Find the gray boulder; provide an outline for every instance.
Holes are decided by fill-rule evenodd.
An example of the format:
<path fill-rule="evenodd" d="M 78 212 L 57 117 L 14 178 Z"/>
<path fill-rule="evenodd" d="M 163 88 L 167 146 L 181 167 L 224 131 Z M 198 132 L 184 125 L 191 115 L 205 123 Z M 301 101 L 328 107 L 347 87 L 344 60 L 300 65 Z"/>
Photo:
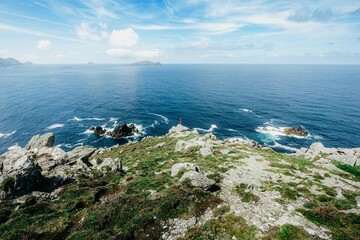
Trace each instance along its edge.
<path fill-rule="evenodd" d="M 171 176 L 177 176 L 177 174 L 181 171 L 195 171 L 203 174 L 204 172 L 202 168 L 192 163 L 177 163 L 173 165 L 171 169 Z"/>
<path fill-rule="evenodd" d="M 88 159 L 96 150 L 97 149 L 92 147 L 86 146 L 81 146 L 74 148 L 74 149 L 66 154 L 68 154 L 68 158 L 71 162 L 71 160 L 75 160 L 79 159 L 84 160 Z"/>
<path fill-rule="evenodd" d="M 208 190 L 214 187 L 215 183 L 215 181 L 206 177 L 205 175 L 196 171 L 191 171 L 193 170 L 187 172 L 186 171 L 182 177 L 181 176 L 180 182 L 183 182 L 187 180 L 187 179 L 189 180 L 191 185 L 195 187 L 201 188 L 205 190 Z"/>
<path fill-rule="evenodd" d="M 180 124 L 176 125 L 178 126 L 174 126 L 169 130 L 169 134 L 174 133 L 180 133 L 184 132 L 189 131 L 189 128 L 186 127 Z"/>
<path fill-rule="evenodd" d="M 187 153 L 197 149 L 199 146 L 197 142 L 195 141 L 187 141 L 181 140 L 179 141 L 178 141 L 175 147 L 175 152 L 180 152 Z"/>
<path fill-rule="evenodd" d="M 37 189 L 40 188 L 44 179 L 41 173 L 40 169 L 36 164 L 35 159 L 31 156 L 24 155 L 18 158 L 5 158 L 2 162 L 2 172 L 0 178 L 0 185 L 2 185 L 5 192 L 7 196 L 17 196 L 25 194 Z"/>
<path fill-rule="evenodd" d="M 325 149 L 324 145 L 320 142 L 316 142 L 312 144 L 311 145 L 309 149 L 315 152 L 323 152 Z"/>
<path fill-rule="evenodd" d="M 26 150 L 35 149 L 43 147 L 52 147 L 54 146 L 55 138 L 53 133 L 48 133 L 41 135 L 34 135 L 25 147 Z"/>

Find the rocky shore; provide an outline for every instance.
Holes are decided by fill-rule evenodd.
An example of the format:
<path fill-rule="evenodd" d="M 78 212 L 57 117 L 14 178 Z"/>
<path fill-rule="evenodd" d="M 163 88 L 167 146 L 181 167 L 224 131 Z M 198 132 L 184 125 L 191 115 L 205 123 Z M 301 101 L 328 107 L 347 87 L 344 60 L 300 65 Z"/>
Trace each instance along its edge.
<path fill-rule="evenodd" d="M 142 141 L 109 148 L 78 147 L 68 152 L 54 146 L 55 136 L 51 133 L 33 137 L 24 148 L 13 148 L 0 156 L 0 239 L 85 239 L 89 236 L 95 239 L 202 239 L 360 239 L 360 149 L 327 148 L 318 142 L 291 155 L 277 153 L 250 140 L 234 139 L 219 140 L 211 132 L 204 135 L 180 125 L 170 128 L 168 135 L 157 137 L 146 137 Z M 135 130 L 128 126 L 120 125 L 118 133 L 123 137 Z M 105 134 L 104 130 L 94 126 L 93 131 L 99 135 Z"/>

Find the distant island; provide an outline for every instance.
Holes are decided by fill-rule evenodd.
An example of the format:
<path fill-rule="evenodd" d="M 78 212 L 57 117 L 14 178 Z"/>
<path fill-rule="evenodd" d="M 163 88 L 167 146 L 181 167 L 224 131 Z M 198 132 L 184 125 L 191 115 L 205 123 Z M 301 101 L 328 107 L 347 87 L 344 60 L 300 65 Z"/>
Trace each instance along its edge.
<path fill-rule="evenodd" d="M 143 61 L 141 61 L 139 62 L 134 63 L 131 65 L 161 65 L 161 63 L 159 62 Z"/>
<path fill-rule="evenodd" d="M 93 65 L 94 63 L 90 61 L 89 60 L 88 64 Z"/>
<path fill-rule="evenodd" d="M 0 67 L 17 66 L 29 65 L 33 65 L 33 63 L 29 62 L 22 63 L 16 59 L 12 58 L 8 58 L 4 59 L 5 58 L 0 58 Z"/>

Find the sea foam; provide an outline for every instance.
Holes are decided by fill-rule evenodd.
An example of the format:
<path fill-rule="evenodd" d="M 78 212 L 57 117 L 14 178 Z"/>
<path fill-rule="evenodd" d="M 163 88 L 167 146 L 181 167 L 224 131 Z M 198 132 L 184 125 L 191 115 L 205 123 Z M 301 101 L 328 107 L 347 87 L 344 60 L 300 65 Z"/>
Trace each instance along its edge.
<path fill-rule="evenodd" d="M 60 128 L 64 126 L 64 124 L 57 123 L 52 125 L 51 125 L 46 128 L 47 129 L 51 129 Z"/>
<path fill-rule="evenodd" d="M 6 138 L 16 133 L 16 131 L 14 131 L 10 133 L 0 133 L 0 138 Z"/>

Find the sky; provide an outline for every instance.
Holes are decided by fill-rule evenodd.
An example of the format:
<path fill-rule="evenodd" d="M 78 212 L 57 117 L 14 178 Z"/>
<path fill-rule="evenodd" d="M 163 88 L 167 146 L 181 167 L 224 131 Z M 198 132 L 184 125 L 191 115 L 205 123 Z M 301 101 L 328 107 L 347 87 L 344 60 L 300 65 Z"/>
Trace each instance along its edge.
<path fill-rule="evenodd" d="M 163 63 L 210 63 L 309 64 L 360 64 L 360 0 L 303 0 L 299 1 L 269 0 L 114 0 L 38 0 L 34 1 L 24 0 L 0 0 L 0 58 L 13 57 L 23 62 L 28 61 L 40 64 L 83 64 L 90 61 L 96 63 L 129 63 L 142 60 L 159 61 Z"/>

